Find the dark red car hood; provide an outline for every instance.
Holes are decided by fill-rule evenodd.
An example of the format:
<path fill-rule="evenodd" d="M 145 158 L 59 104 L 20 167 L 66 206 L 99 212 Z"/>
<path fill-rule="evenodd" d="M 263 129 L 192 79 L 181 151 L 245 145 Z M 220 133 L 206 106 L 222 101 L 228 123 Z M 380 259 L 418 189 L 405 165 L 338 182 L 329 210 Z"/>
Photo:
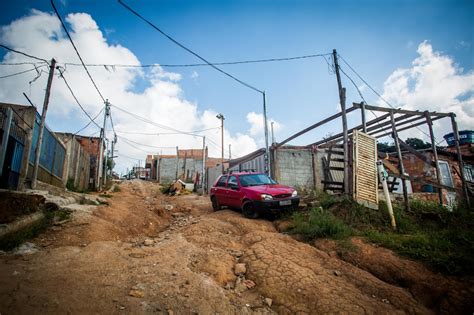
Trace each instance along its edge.
<path fill-rule="evenodd" d="M 273 185 L 266 185 L 252 186 L 244 187 L 245 189 L 254 191 L 258 193 L 264 194 L 268 194 L 273 196 L 283 194 L 291 194 L 294 190 L 294 189 L 288 186 L 277 184 Z"/>

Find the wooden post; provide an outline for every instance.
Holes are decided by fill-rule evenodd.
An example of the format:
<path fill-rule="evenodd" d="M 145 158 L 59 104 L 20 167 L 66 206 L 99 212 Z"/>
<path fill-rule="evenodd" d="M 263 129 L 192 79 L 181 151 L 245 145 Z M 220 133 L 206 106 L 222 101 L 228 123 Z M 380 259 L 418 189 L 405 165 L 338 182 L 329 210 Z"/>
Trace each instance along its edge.
<path fill-rule="evenodd" d="M 344 87 L 343 89 L 339 71 L 339 67 L 336 49 L 333 49 L 333 57 L 338 86 L 340 102 L 341 109 L 342 115 L 343 139 L 344 161 L 344 194 L 349 195 L 349 173 L 348 140 L 348 134 L 346 112 L 346 91 Z"/>
<path fill-rule="evenodd" d="M 366 133 L 367 133 L 366 121 L 365 102 L 361 102 L 361 114 L 362 124 L 363 132 Z"/>
<path fill-rule="evenodd" d="M 392 127 L 393 137 L 396 150 L 399 161 L 399 169 L 400 175 L 405 175 L 405 170 L 403 162 L 403 159 L 398 139 L 398 134 L 396 128 L 394 115 L 393 111 L 390 111 L 390 115 Z M 406 179 L 402 178 L 402 184 L 405 207 L 405 211 L 410 209 L 408 197 L 407 186 Z"/>
<path fill-rule="evenodd" d="M 39 128 L 38 137 L 35 152 L 35 159 L 33 167 L 31 187 L 32 189 L 36 188 L 37 179 L 42 143 L 44 131 L 46 116 L 48 108 L 49 102 L 50 94 L 56 61 L 54 58 L 51 61 L 50 66 L 49 73 L 44 101 L 43 106 L 41 120 Z M 36 115 L 35 118 L 36 121 Z"/>
<path fill-rule="evenodd" d="M 433 153 L 435 165 L 437 180 L 438 184 L 442 185 L 441 178 L 441 172 L 439 167 L 437 150 L 436 149 L 436 144 L 433 130 L 431 117 L 429 112 L 425 110 L 425 114 L 427 125 L 428 125 L 431 143 L 431 146 Z M 442 189 L 438 187 L 437 190 L 438 190 L 439 202 L 440 205 L 443 205 L 443 198 Z"/>
<path fill-rule="evenodd" d="M 177 154 L 176 159 L 176 178 L 174 179 L 178 180 L 179 176 L 178 178 L 179 168 L 179 149 L 177 145 L 176 147 L 176 156 Z"/>
<path fill-rule="evenodd" d="M 459 135 L 457 123 L 455 117 L 457 116 L 453 113 L 450 114 L 454 137 L 455 144 L 457 155 L 459 168 L 462 184 L 462 186 L 463 192 L 467 207 L 470 208 L 470 201 L 466 183 L 462 158 L 462 156 L 459 144 Z"/>

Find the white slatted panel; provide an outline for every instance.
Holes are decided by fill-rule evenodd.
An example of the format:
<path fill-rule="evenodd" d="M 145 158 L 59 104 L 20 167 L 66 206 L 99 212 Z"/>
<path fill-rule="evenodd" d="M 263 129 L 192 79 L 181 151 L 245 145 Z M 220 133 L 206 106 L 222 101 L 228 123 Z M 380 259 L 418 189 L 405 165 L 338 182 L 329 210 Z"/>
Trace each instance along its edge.
<path fill-rule="evenodd" d="M 353 135 L 354 161 L 353 177 L 354 175 L 353 186 L 354 198 L 358 203 L 370 208 L 378 209 L 378 180 L 376 163 L 377 157 L 377 139 L 359 131 L 355 131 Z"/>

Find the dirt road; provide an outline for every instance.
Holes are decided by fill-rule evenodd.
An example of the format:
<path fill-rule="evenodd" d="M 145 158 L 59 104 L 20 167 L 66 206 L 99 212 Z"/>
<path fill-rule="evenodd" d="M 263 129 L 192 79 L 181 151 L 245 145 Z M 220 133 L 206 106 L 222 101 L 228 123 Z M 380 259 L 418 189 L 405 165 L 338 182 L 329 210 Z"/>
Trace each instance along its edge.
<path fill-rule="evenodd" d="M 421 265 L 394 257 L 387 272 L 392 277 L 384 277 L 383 267 L 373 268 L 362 255 L 353 254 L 344 261 L 336 255 L 328 242 L 310 246 L 278 232 L 270 221 L 245 219 L 238 213 L 226 210 L 213 213 L 208 199 L 194 195 L 170 197 L 161 195 L 156 184 L 136 180 L 120 184 L 121 192 L 113 193 L 109 206 L 77 206 L 71 221 L 61 226 L 55 226 L 32 241 L 39 249 L 36 253 L 17 255 L 7 254 L 0 256 L 0 314 L 92 314 L 153 313 L 184 314 L 349 313 L 417 313 L 450 312 L 474 292 L 470 289 L 431 273 Z M 372 260 L 381 253 L 388 257 L 387 253 L 356 240 L 356 246 L 372 251 L 369 256 Z M 428 298 L 420 292 L 438 285 L 446 289 L 438 288 L 436 300 Z M 407 279 L 415 277 L 428 277 L 432 283 L 427 285 L 410 283 Z M 404 271 L 397 270 L 397 263 L 403 263 Z M 400 279 L 406 279 L 404 286 L 400 287 Z M 409 275 L 411 269 L 417 275 Z"/>

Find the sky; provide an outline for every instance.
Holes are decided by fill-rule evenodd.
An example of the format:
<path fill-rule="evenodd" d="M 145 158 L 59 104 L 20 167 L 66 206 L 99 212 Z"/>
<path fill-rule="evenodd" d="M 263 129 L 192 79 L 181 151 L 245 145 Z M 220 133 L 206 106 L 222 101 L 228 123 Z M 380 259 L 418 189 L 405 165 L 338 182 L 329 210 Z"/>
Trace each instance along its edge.
<path fill-rule="evenodd" d="M 171 36 L 211 62 L 274 58 L 331 53 L 334 48 L 389 104 L 402 108 L 456 113 L 460 129 L 474 129 L 474 1 L 269 1 L 148 1 L 126 0 L 128 4 Z M 150 68 L 90 67 L 90 71 L 100 90 L 112 105 L 111 111 L 118 138 L 116 171 L 121 172 L 144 159 L 147 153 L 171 154 L 177 145 L 181 148 L 202 148 L 202 137 L 176 134 L 174 130 L 192 132 L 207 136 L 210 156 L 220 157 L 220 122 L 215 116 L 221 112 L 225 117 L 225 157 L 230 153 L 227 144 L 231 144 L 232 157 L 242 156 L 264 146 L 262 106 L 262 94 L 242 85 L 210 67 L 171 67 L 166 65 L 202 63 L 198 59 L 131 14 L 115 0 L 83 1 L 55 0 L 56 6 L 86 64 L 155 64 L 163 66 Z M 268 117 L 274 123 L 275 139 L 280 141 L 302 129 L 340 110 L 336 77 L 326 62 L 332 62 L 327 56 L 288 61 L 253 64 L 226 65 L 221 68 L 258 89 L 266 92 Z M 80 103 L 91 116 L 95 116 L 104 106 L 83 68 L 65 64 L 79 61 L 48 1 L 17 0 L 4 2 L 0 16 L 0 44 L 49 60 L 54 57 L 63 68 L 64 75 Z M 61 78 L 54 76 L 47 122 L 53 131 L 76 132 L 89 121 L 74 100 Z M 46 67 L 41 67 L 39 79 L 36 70 L 0 80 L 0 101 L 27 105 L 24 91 L 41 111 L 46 83 Z M 341 69 L 351 77 L 354 84 L 343 74 L 342 81 L 347 90 L 347 103 L 360 102 L 361 98 L 355 84 L 368 104 L 388 106 L 341 61 Z M 314 142 L 341 129 L 342 123 L 338 120 L 294 140 L 291 144 L 301 145 Z M 4 63 L 32 61 L 26 57 L 0 49 L 0 60 Z M 31 69 L 32 65 L 1 65 L 0 77 Z M 447 119 L 435 123 L 437 142 L 451 129 Z M 81 134 L 97 136 L 99 128 L 92 124 Z M 360 116 L 348 115 L 349 127 L 360 124 Z M 426 140 L 424 132 L 416 129 L 403 136 L 417 136 Z M 147 118 L 152 124 L 136 119 L 127 112 Z M 107 136 L 112 139 L 109 122 Z M 103 117 L 99 117 L 96 122 L 101 126 Z"/>

